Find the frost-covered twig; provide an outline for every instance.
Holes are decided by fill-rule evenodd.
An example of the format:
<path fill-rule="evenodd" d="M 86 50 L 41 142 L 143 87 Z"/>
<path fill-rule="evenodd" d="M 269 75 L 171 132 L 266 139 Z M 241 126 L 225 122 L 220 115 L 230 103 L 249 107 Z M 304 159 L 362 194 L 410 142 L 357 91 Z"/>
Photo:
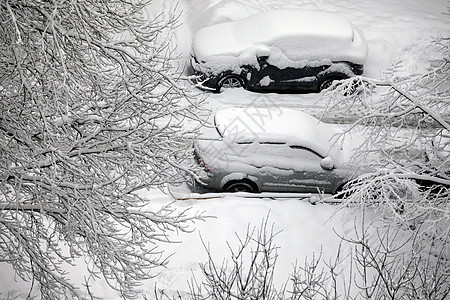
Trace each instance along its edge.
<path fill-rule="evenodd" d="M 430 61 L 427 69 L 420 73 L 400 75 L 395 70 L 384 79 L 379 80 L 356 78 L 341 83 L 327 93 L 328 106 L 325 114 L 337 111 L 341 113 L 344 118 L 350 116 L 357 120 L 340 136 L 345 139 L 348 132 L 358 131 L 367 139 L 358 150 L 356 156 L 367 172 L 349 184 L 340 195 L 344 197 L 343 204 L 360 203 L 364 206 L 370 205 L 383 209 L 386 213 L 387 220 L 401 226 L 422 226 L 422 238 L 429 240 L 431 237 L 448 235 L 450 208 L 449 204 L 450 190 L 450 139 L 449 135 L 450 123 L 450 86 L 448 82 L 450 71 L 448 38 L 438 38 L 429 47 L 437 59 Z M 341 92 L 361 81 L 368 83 L 356 85 L 363 92 L 348 94 Z"/>
<path fill-rule="evenodd" d="M 184 182 L 193 168 L 191 143 L 196 134 L 195 121 L 190 128 L 182 126 L 186 119 L 198 120 L 200 99 L 179 79 L 183 70 L 178 69 L 170 36 L 177 20 L 175 14 L 169 11 L 159 13 L 149 20 L 146 15 L 147 9 L 153 8 L 151 1 L 117 1 L 110 5 L 91 0 L 81 2 L 46 2 L 32 0 L 24 2 L 6 1 L 0 2 L 0 35 L 2 42 L 0 53 L 0 242 L 0 260 L 10 262 L 18 276 L 25 280 L 33 278 L 42 298 L 80 297 L 80 290 L 68 281 L 64 267 L 80 257 L 86 257 L 93 279 L 100 274 L 125 298 L 136 297 L 135 288 L 140 281 L 155 275 L 154 269 L 165 265 L 166 259 L 156 247 L 158 242 L 170 242 L 168 231 L 190 231 L 190 221 L 204 218 L 199 215 L 165 206 L 158 211 L 150 211 L 146 204 L 150 200 L 139 196 L 138 191 L 145 188 L 165 188 L 165 184 Z"/>

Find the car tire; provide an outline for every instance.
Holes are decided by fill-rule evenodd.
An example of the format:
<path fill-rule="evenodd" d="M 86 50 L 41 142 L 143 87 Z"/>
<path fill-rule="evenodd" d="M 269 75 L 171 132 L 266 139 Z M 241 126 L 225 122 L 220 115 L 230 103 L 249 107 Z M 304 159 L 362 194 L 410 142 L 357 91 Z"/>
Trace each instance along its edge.
<path fill-rule="evenodd" d="M 230 193 L 239 192 L 243 192 L 256 193 L 257 189 L 253 183 L 248 181 L 233 181 L 226 184 L 223 189 L 224 192 L 232 192 Z"/>
<path fill-rule="evenodd" d="M 244 82 L 241 77 L 240 77 L 236 75 L 228 75 L 226 76 L 225 76 L 220 80 L 218 84 L 217 91 L 219 92 L 223 89 L 236 88 L 245 87 Z"/>
<path fill-rule="evenodd" d="M 323 91 L 323 90 L 327 89 L 332 86 L 332 85 L 335 80 L 340 80 L 337 78 L 327 78 L 323 80 L 322 80 L 319 85 L 319 91 Z"/>

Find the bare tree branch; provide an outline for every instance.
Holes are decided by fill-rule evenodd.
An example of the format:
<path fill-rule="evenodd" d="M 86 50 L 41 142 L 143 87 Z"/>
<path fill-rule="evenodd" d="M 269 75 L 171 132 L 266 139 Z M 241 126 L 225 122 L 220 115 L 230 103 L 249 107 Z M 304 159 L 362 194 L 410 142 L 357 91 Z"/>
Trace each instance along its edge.
<path fill-rule="evenodd" d="M 154 276 L 154 269 L 165 264 L 166 260 L 157 248 L 157 242 L 168 242 L 167 231 L 176 230 L 189 231 L 189 222 L 203 216 L 165 206 L 158 211 L 148 211 L 147 200 L 135 192 L 144 188 L 163 188 L 166 183 L 184 182 L 191 168 L 191 141 L 197 130 L 183 126 L 186 119 L 197 119 L 199 99 L 178 80 L 181 72 L 177 67 L 170 38 L 177 19 L 173 12 L 161 12 L 149 21 L 144 10 L 152 5 L 151 1 L 66 1 L 8 0 L 0 2 L 0 119 L 0 261 L 9 263 L 23 280 L 37 280 L 42 298 L 55 299 L 64 295 L 78 297 L 80 290 L 68 281 L 63 266 L 86 254 L 89 259 L 88 266 L 94 275 L 99 272 L 125 298 L 136 297 L 135 288 L 140 281 Z"/>

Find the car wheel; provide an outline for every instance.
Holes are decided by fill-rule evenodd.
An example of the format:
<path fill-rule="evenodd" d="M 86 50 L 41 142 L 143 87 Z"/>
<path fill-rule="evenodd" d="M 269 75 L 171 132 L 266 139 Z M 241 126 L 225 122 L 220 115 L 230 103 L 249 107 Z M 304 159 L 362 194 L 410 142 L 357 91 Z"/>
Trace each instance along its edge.
<path fill-rule="evenodd" d="M 252 193 L 257 192 L 256 188 L 250 183 L 245 181 L 234 181 L 229 183 L 222 189 L 226 192 L 233 192 L 231 193 L 238 192 L 247 192 Z"/>
<path fill-rule="evenodd" d="M 335 80 L 339 80 L 335 78 L 326 78 L 328 79 L 324 79 L 320 84 L 319 87 L 319 91 L 321 91 L 327 89 L 332 85 Z"/>
<path fill-rule="evenodd" d="M 234 75 L 229 75 L 224 77 L 219 81 L 218 86 L 218 91 L 220 91 L 223 89 L 233 88 L 237 88 L 244 87 L 244 83 L 242 79 L 238 76 Z"/>

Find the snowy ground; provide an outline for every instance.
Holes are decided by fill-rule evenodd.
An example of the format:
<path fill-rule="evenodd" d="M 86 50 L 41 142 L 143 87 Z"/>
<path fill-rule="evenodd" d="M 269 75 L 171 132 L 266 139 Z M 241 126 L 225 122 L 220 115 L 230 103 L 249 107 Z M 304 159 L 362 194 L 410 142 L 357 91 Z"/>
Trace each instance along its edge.
<path fill-rule="evenodd" d="M 162 245 L 167 254 L 173 254 L 168 265 L 155 280 L 144 282 L 142 290 L 151 300 L 154 286 L 171 291 L 178 290 L 184 291 L 188 289 L 187 282 L 194 273 L 200 280 L 199 269 L 199 262 L 206 262 L 206 254 L 201 239 L 209 246 L 214 256 L 220 258 L 228 255 L 227 242 L 235 243 L 235 233 L 244 234 L 248 226 L 258 226 L 263 218 L 269 215 L 269 223 L 274 223 L 275 231 L 282 231 L 276 237 L 275 242 L 279 248 L 275 279 L 277 285 L 284 283 L 290 273 L 295 262 L 303 263 L 306 257 L 310 258 L 322 250 L 322 257 L 327 261 L 335 256 L 341 239 L 334 232 L 345 235 L 354 231 L 353 215 L 355 211 L 350 208 L 336 212 L 336 206 L 328 204 L 311 205 L 307 200 L 295 199 L 274 200 L 269 198 L 259 199 L 228 196 L 214 199 L 176 201 L 174 205 L 182 209 L 188 208 L 194 211 L 203 211 L 208 215 L 216 217 L 191 225 L 195 232 L 190 234 L 174 234 L 173 238 L 181 243 Z M 283 8 L 298 8 L 310 10 L 321 10 L 340 13 L 361 29 L 369 44 L 369 55 L 364 75 L 373 78 L 382 77 L 384 72 L 401 58 L 405 63 L 404 68 L 408 71 L 421 70 L 423 59 L 427 57 L 427 46 L 430 41 L 430 36 L 450 35 L 450 27 L 448 11 L 449 2 L 445 0 L 381 0 L 375 1 L 345 0 L 181 0 L 178 7 L 183 13 L 180 19 L 184 22 L 177 32 L 178 49 L 186 61 L 189 54 L 190 41 L 194 32 L 203 26 L 232 19 L 241 18 L 260 11 Z M 253 105 L 260 106 L 280 106 L 297 108 L 321 116 L 321 106 L 317 104 L 320 94 L 302 94 L 286 95 L 253 93 L 239 89 L 217 94 L 209 94 L 205 106 L 205 110 L 214 110 L 220 107 Z M 28 284 L 15 284 L 15 279 L 10 270 L 0 270 L 0 292 L 4 293 L 10 290 L 23 291 L 25 298 Z M 146 194 L 154 206 L 163 205 L 173 201 L 171 197 L 158 191 L 151 191 Z M 110 299 L 120 298 L 102 282 L 94 282 L 93 286 L 98 296 Z M 173 0 L 158 0 L 166 8 L 171 7 Z M 70 275 L 80 280 L 79 274 L 75 272 Z M 351 251 L 348 246 L 343 251 Z"/>
<path fill-rule="evenodd" d="M 220 261 L 229 254 L 226 242 L 236 243 L 235 233 L 244 235 L 248 226 L 258 226 L 263 218 L 269 215 L 269 223 L 274 223 L 275 231 L 281 231 L 274 241 L 280 247 L 275 276 L 276 284 L 283 284 L 291 272 L 295 262 L 303 263 L 306 258 L 310 259 L 321 251 L 325 261 L 335 257 L 341 239 L 334 232 L 344 235 L 353 233 L 354 229 L 353 217 L 348 217 L 355 212 L 352 208 L 340 211 L 336 215 L 336 206 L 328 204 L 311 205 L 306 199 L 258 199 L 227 196 L 215 199 L 178 201 L 174 204 L 182 208 L 190 208 L 195 211 L 202 211 L 216 217 L 203 223 L 195 223 L 196 233 L 176 237 L 183 242 L 165 247 L 169 253 L 174 253 L 167 268 L 151 285 L 146 283 L 143 290 L 150 291 L 156 282 L 159 288 L 187 291 L 187 281 L 195 274 L 200 279 L 198 262 L 206 262 L 206 254 L 201 239 L 209 246 L 213 255 Z M 215 23 L 241 18 L 265 10 L 285 8 L 298 8 L 310 10 L 322 10 L 340 13 L 361 29 L 369 44 L 369 54 L 364 75 L 373 78 L 380 78 L 393 64 L 402 59 L 406 62 L 404 67 L 408 71 L 420 70 L 422 61 L 426 56 L 426 48 L 432 36 L 449 34 L 449 17 L 443 14 L 447 9 L 445 0 L 422 1 L 396 0 L 365 1 L 353 0 L 334 1 L 330 0 L 186 0 L 180 2 L 180 7 L 183 11 L 182 19 L 184 23 L 177 33 L 178 47 L 187 63 L 192 34 L 201 27 Z M 317 104 L 320 94 L 260 94 L 238 89 L 226 91 L 220 94 L 209 94 L 204 108 L 213 110 L 230 106 L 244 107 L 249 105 L 258 107 L 277 106 L 297 108 L 318 116 L 322 113 L 322 104 Z M 168 201 L 164 194 L 150 196 L 162 202 Z M 350 251 L 349 245 L 342 251 Z"/>

